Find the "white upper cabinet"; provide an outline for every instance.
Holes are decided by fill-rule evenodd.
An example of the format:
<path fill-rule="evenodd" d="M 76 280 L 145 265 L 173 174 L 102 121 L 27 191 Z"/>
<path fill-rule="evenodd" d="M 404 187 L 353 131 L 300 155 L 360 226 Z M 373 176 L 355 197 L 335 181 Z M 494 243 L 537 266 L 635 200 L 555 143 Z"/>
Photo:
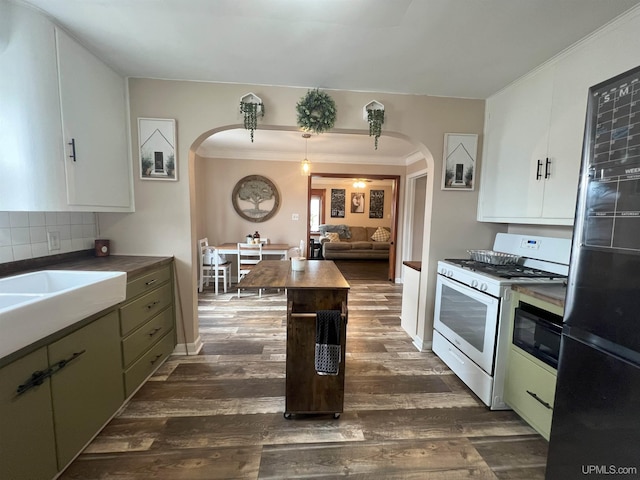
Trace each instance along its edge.
<path fill-rule="evenodd" d="M 553 70 L 541 70 L 534 75 L 493 97 L 487 101 L 485 124 L 484 163 L 482 172 L 479 205 L 482 220 L 495 221 L 514 218 L 537 218 L 541 216 L 545 185 L 544 170 L 547 154 L 552 93 Z"/>
<path fill-rule="evenodd" d="M 573 225 L 585 124 L 588 88 L 640 64 L 640 9 L 635 9 L 551 62 L 487 100 L 482 172 L 478 209 L 478 221 L 559 225 Z"/>
<path fill-rule="evenodd" d="M 0 211 L 132 211 L 132 175 L 128 150 L 125 81 L 38 12 L 27 7 L 0 0 L 0 15 L 3 25 L 0 34 L 0 141 L 4 148 L 0 149 Z M 71 138 L 76 142 L 76 162 L 71 157 Z"/>
<path fill-rule="evenodd" d="M 130 171 L 126 135 L 125 85 L 124 80 L 61 30 L 56 28 L 59 80 L 63 130 L 66 146 L 66 159 L 65 164 L 68 200 L 69 205 L 128 207 L 130 203 Z"/>
<path fill-rule="evenodd" d="M 0 107 L 0 180 L 0 211 L 21 210 L 55 210 L 65 209 L 66 203 L 62 132 L 55 49 L 55 32 L 51 22 L 30 9 L 20 7 L 12 3 L 0 0 L 0 16 L 3 20 L 3 27 L 0 31 Z"/>

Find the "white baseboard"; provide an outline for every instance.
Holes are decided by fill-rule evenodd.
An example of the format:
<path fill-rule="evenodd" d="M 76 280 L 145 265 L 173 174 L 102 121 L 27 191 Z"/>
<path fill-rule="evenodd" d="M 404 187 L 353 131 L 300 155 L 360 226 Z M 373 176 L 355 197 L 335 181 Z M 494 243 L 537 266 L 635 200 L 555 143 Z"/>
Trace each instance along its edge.
<path fill-rule="evenodd" d="M 413 345 L 421 352 L 431 352 L 432 350 L 432 341 L 423 341 L 419 336 L 415 336 L 413 341 Z"/>
<path fill-rule="evenodd" d="M 187 356 L 196 355 L 200 352 L 203 346 L 203 343 L 200 336 L 198 336 L 195 341 L 196 342 L 190 343 L 179 343 L 174 347 L 173 355 L 183 355 Z"/>

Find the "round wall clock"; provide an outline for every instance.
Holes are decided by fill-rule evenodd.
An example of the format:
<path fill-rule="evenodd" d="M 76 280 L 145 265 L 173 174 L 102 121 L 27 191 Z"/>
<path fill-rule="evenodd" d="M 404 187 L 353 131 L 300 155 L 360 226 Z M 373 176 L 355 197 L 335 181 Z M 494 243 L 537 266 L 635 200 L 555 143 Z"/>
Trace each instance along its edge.
<path fill-rule="evenodd" d="M 263 222 L 274 216 L 278 209 L 280 200 L 278 189 L 273 182 L 264 176 L 256 175 L 251 175 L 245 177 L 238 181 L 233 190 L 232 195 L 232 201 L 235 211 L 243 218 L 252 222 Z"/>

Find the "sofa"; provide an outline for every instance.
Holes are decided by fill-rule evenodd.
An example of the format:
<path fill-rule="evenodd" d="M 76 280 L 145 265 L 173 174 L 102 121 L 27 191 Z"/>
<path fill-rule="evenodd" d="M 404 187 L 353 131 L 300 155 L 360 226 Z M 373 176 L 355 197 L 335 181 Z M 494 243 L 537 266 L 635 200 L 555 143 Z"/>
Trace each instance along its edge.
<path fill-rule="evenodd" d="M 390 234 L 389 228 L 385 227 L 373 227 L 338 225 L 320 225 L 320 229 L 321 235 L 320 239 L 322 255 L 324 259 L 330 260 L 339 259 L 380 259 L 385 260 L 389 258 L 389 252 L 390 244 L 389 240 Z M 382 230 L 376 234 L 379 228 Z M 372 237 L 379 239 L 375 241 Z"/>

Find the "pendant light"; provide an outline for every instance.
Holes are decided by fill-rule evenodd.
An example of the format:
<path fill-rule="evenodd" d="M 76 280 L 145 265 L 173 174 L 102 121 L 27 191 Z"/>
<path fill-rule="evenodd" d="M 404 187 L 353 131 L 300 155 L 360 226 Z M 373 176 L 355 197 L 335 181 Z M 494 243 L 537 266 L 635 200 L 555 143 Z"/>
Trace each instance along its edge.
<path fill-rule="evenodd" d="M 305 176 L 309 176 L 311 172 L 311 164 L 309 160 L 307 158 L 307 149 L 308 139 L 311 135 L 309 133 L 305 133 L 301 135 L 305 140 L 305 154 L 304 158 L 301 162 L 301 175 Z"/>

